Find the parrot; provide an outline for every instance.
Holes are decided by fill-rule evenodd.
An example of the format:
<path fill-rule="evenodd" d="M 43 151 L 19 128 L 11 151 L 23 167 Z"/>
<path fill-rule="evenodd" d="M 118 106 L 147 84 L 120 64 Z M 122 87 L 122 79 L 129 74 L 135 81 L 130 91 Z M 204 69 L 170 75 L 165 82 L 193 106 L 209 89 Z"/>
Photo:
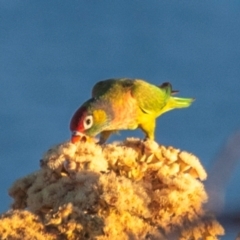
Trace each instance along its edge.
<path fill-rule="evenodd" d="M 120 130 L 133 130 L 139 128 L 145 133 L 145 139 L 154 140 L 155 136 L 156 118 L 168 111 L 177 108 L 185 108 L 190 106 L 195 99 L 193 98 L 181 98 L 173 96 L 179 91 L 172 91 L 172 86 L 169 82 L 165 82 L 159 86 L 151 84 L 146 81 L 141 79 L 119 78 L 113 78 L 97 82 L 94 86 L 93 85 L 91 98 L 82 104 L 73 115 L 70 122 L 70 130 L 72 134 L 71 138 L 71 142 L 74 143 L 78 142 L 82 136 L 94 137 L 99 134 L 100 134 L 99 144 L 104 144 L 110 136 L 113 133 Z"/>

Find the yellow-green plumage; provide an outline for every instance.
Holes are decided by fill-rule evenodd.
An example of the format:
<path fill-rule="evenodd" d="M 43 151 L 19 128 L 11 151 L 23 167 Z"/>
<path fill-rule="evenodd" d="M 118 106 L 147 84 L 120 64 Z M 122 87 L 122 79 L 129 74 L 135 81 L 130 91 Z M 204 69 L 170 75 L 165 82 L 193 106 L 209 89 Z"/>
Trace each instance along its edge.
<path fill-rule="evenodd" d="M 175 108 L 181 108 L 188 107 L 193 102 L 193 98 L 179 98 L 172 96 L 172 88 L 170 83 L 165 83 L 160 86 L 156 86 L 139 79 L 124 79 L 110 79 L 96 83 L 92 90 L 92 94 L 93 100 L 83 106 L 90 105 L 91 111 L 94 112 L 94 108 L 98 109 L 102 102 L 105 106 L 107 105 L 105 112 L 109 115 L 108 124 L 106 124 L 102 127 L 100 141 L 104 143 L 113 131 L 124 129 L 132 129 L 141 128 L 145 134 L 147 138 L 154 139 L 155 124 L 156 118 L 162 114 Z M 99 133 L 99 128 L 96 132 L 96 134 Z M 93 125 L 98 123 L 93 121 Z M 109 106 L 109 112 L 107 111 Z"/>

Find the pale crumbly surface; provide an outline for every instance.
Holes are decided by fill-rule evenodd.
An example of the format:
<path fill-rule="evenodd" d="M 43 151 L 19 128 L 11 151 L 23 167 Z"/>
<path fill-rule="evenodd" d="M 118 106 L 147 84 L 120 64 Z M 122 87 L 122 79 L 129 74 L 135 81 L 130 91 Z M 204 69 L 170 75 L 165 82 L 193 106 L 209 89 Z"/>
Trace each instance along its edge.
<path fill-rule="evenodd" d="M 224 230 L 214 217 L 205 211 L 203 205 L 207 200 L 207 195 L 202 182 L 207 176 L 205 171 L 197 157 L 190 153 L 171 147 L 166 147 L 153 142 L 130 138 L 123 142 L 108 144 L 101 147 L 93 142 L 80 142 L 75 145 L 67 142 L 54 146 L 45 153 L 40 163 L 40 170 L 16 181 L 10 189 L 9 194 L 14 200 L 12 207 L 14 209 L 2 215 L 0 219 L 0 239 L 18 239 L 13 236 L 28 236 L 19 239 L 67 239 L 71 240 L 80 239 L 115 240 L 142 239 L 217 239 L 224 234 Z"/>

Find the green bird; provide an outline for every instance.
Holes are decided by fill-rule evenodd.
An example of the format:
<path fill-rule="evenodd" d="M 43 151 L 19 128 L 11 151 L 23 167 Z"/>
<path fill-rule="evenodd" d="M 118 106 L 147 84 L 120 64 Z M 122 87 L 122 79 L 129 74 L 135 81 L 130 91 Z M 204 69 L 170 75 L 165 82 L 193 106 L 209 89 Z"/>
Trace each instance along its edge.
<path fill-rule="evenodd" d="M 184 108 L 189 107 L 194 100 L 193 98 L 180 98 L 172 96 L 177 91 L 173 91 L 170 83 L 164 83 L 160 86 L 157 86 L 140 79 L 134 79 L 124 78 L 114 79 L 115 78 L 97 82 L 92 89 L 92 98 L 85 102 L 74 114 L 70 123 L 70 129 L 72 132 L 72 136 L 71 141 L 74 143 L 80 140 L 82 135 L 93 137 L 100 133 L 100 144 L 104 144 L 111 134 L 116 131 L 126 129 L 133 129 L 140 128 L 145 134 L 148 139 L 154 140 L 154 135 L 156 123 L 156 118 L 166 112 L 176 108 Z"/>

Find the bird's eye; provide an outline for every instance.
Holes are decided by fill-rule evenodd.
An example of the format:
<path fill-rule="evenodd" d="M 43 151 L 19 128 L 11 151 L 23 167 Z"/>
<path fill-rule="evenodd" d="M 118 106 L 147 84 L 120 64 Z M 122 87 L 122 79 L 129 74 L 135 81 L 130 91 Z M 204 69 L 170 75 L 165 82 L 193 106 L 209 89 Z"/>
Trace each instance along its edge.
<path fill-rule="evenodd" d="M 90 115 L 85 118 L 83 123 L 84 127 L 85 130 L 91 128 L 91 127 L 93 124 L 93 117 L 94 116 Z"/>

